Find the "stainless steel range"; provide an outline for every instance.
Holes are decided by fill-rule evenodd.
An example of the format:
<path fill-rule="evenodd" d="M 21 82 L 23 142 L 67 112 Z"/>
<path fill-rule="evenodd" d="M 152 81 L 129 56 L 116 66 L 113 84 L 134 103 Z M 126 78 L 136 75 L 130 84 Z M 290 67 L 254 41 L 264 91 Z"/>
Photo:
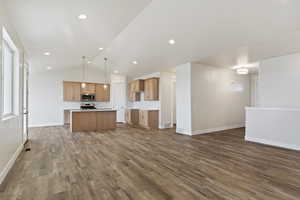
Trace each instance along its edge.
<path fill-rule="evenodd" d="M 82 103 L 80 107 L 82 109 L 96 109 L 96 107 L 94 103 Z"/>

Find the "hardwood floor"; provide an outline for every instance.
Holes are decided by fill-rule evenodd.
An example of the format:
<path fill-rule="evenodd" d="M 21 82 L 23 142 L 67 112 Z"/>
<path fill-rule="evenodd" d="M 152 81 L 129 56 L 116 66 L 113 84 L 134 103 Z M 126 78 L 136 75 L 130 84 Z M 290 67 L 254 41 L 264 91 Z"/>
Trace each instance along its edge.
<path fill-rule="evenodd" d="M 68 128 L 64 127 L 48 127 L 30 129 L 32 141 L 30 152 L 24 152 L 18 159 L 16 164 L 0 189 L 0 200 L 17 200 L 76 200 L 125 199 L 148 200 L 172 199 L 187 200 L 199 199 L 208 200 L 216 199 L 241 200 L 253 199 L 269 200 L 300 200 L 300 152 L 281 149 L 252 143 L 243 142 L 244 129 L 237 129 L 192 137 L 175 134 L 173 129 L 165 131 L 152 131 L 129 127 L 118 128 L 114 131 L 82 133 L 70 133 Z"/>

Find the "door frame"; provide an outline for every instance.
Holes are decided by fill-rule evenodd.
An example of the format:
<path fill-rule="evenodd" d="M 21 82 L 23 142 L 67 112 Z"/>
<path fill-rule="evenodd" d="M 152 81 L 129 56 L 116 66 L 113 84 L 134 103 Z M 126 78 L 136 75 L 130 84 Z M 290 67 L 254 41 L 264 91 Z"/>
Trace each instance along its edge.
<path fill-rule="evenodd" d="M 22 80 L 23 81 L 22 84 L 23 85 L 22 90 L 22 129 L 22 140 L 24 144 L 28 142 L 29 138 L 28 125 L 29 127 L 28 120 L 28 113 L 29 115 L 28 108 L 28 103 L 29 97 L 28 99 L 29 93 L 29 65 L 28 63 L 24 61 L 23 67 Z"/>

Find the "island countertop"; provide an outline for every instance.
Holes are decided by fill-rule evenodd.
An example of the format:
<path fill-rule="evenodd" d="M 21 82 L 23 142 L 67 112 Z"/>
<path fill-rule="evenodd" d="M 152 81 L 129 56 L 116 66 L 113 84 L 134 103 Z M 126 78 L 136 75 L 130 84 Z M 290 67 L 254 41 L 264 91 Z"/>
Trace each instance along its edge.
<path fill-rule="evenodd" d="M 116 110 L 108 108 L 98 108 L 100 109 L 96 108 L 98 109 L 69 109 L 70 112 L 106 112 L 115 111 L 116 113 Z"/>

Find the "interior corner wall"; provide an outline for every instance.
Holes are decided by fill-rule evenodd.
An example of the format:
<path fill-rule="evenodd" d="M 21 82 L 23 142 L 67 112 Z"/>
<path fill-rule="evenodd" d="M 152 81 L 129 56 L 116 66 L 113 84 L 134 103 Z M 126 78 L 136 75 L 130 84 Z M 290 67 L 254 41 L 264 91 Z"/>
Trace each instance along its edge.
<path fill-rule="evenodd" d="M 245 126 L 245 107 L 250 105 L 250 80 L 248 75 L 237 75 L 233 70 L 198 64 L 192 64 L 191 69 L 191 88 L 192 134 L 200 134 L 234 128 L 243 127 Z"/>
<path fill-rule="evenodd" d="M 191 100 L 191 63 L 187 63 L 176 67 L 176 132 L 179 133 L 189 135 L 193 134 L 192 133 L 192 121 Z"/>
<path fill-rule="evenodd" d="M 261 61 L 260 65 L 259 80 L 259 85 L 258 83 L 259 91 L 259 103 L 260 107 L 265 107 L 288 108 L 300 108 L 300 78 L 300 53 L 293 54 L 277 57 Z"/>

